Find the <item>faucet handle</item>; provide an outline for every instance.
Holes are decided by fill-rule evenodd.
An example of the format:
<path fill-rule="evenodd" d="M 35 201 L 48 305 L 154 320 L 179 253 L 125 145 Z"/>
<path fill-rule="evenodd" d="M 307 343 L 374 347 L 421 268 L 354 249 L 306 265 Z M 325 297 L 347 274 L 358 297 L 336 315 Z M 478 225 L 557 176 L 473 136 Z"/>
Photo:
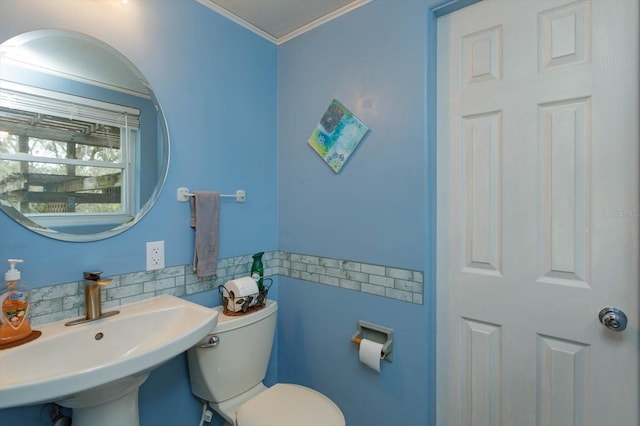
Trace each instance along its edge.
<path fill-rule="evenodd" d="M 101 278 L 101 274 L 104 272 L 102 271 L 96 271 L 92 272 L 84 272 L 83 275 L 84 279 L 86 280 L 99 281 Z"/>

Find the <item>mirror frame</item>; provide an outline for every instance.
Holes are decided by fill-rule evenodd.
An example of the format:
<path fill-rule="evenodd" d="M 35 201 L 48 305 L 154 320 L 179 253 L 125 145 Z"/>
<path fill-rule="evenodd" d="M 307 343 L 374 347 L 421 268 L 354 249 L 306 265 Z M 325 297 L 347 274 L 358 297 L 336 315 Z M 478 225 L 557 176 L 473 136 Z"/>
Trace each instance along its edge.
<path fill-rule="evenodd" d="M 127 230 L 140 221 L 150 210 L 157 200 L 165 184 L 168 172 L 170 160 L 170 143 L 168 126 L 161 105 L 147 80 L 136 66 L 126 57 L 116 49 L 107 43 L 92 36 L 71 30 L 47 29 L 30 31 L 15 36 L 5 41 L 0 44 L 0 63 L 7 50 L 6 46 L 17 47 L 21 44 L 14 44 L 22 38 L 28 41 L 45 37 L 78 38 L 93 44 L 100 45 L 102 49 L 109 53 L 133 74 L 147 90 L 149 97 L 157 112 L 158 139 L 157 144 L 162 150 L 162 162 L 159 166 L 158 180 L 149 198 L 134 215 L 131 219 L 108 230 L 97 233 L 87 234 L 76 234 L 57 231 L 43 227 L 12 208 L 7 208 L 0 202 L 0 209 L 11 218 L 26 228 L 36 233 L 56 240 L 72 242 L 88 242 L 102 240 L 119 234 Z"/>

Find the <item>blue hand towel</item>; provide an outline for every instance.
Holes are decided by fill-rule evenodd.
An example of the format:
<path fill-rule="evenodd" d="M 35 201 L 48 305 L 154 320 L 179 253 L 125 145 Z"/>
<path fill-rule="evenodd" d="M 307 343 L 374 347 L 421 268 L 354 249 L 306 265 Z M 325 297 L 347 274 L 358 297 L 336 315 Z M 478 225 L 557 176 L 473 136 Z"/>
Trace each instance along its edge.
<path fill-rule="evenodd" d="M 198 277 L 205 277 L 215 275 L 217 267 L 218 254 L 219 248 L 219 214 L 220 196 L 218 192 L 199 191 L 195 191 L 193 197 L 191 197 L 191 218 L 190 223 L 195 229 L 194 269 Z"/>

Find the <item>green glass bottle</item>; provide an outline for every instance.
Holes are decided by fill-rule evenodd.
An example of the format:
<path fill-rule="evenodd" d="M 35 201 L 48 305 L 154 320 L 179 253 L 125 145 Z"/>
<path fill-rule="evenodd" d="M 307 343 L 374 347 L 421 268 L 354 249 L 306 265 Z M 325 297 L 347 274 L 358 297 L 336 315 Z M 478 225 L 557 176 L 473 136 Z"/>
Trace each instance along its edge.
<path fill-rule="evenodd" d="M 264 289 L 263 281 L 264 273 L 264 267 L 262 261 L 262 257 L 265 252 L 260 252 L 253 255 L 253 261 L 250 274 L 253 279 L 256 280 L 259 291 L 262 292 Z"/>

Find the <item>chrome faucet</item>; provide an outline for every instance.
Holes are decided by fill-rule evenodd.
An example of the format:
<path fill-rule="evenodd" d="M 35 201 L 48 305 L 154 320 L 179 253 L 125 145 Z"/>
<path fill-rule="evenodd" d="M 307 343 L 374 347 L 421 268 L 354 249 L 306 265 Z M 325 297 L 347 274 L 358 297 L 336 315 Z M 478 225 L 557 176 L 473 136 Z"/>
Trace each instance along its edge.
<path fill-rule="evenodd" d="M 79 324 L 104 318 L 118 314 L 120 311 L 111 311 L 103 313 L 101 303 L 101 287 L 109 284 L 112 282 L 112 278 L 101 278 L 102 271 L 97 271 L 95 272 L 84 272 L 83 277 L 85 301 L 85 317 L 68 322 L 65 325 L 69 326 Z"/>

